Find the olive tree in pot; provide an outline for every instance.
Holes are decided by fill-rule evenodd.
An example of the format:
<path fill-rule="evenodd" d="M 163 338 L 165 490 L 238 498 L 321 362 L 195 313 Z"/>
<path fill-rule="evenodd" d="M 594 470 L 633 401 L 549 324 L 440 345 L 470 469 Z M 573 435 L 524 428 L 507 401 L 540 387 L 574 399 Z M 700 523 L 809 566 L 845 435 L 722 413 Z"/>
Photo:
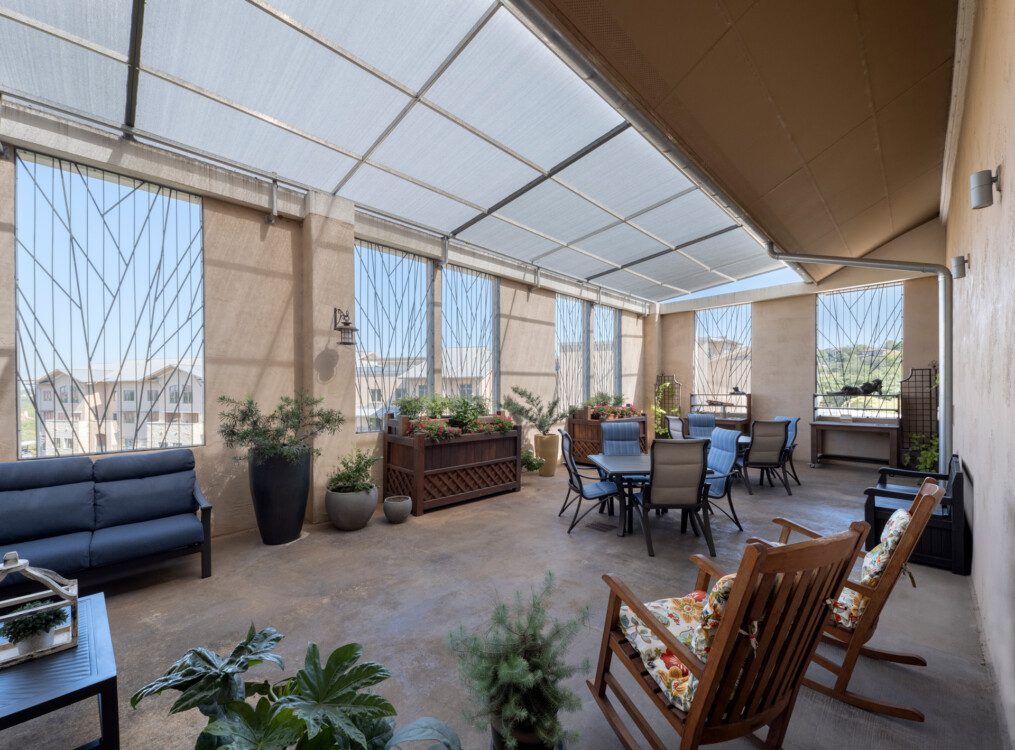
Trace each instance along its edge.
<path fill-rule="evenodd" d="M 301 391 L 293 397 L 283 396 L 274 411 L 265 415 L 251 396 L 238 400 L 220 395 L 219 402 L 225 407 L 220 414 L 219 432 L 227 446 L 247 449 L 250 489 L 259 531 L 263 542 L 270 545 L 283 544 L 298 538 L 302 528 L 310 486 L 312 459 L 321 452 L 312 445 L 316 435 L 335 433 L 344 422 L 344 417 L 337 410 L 320 408 L 323 399 Z"/>
<path fill-rule="evenodd" d="M 501 603 L 496 606 L 488 625 L 479 633 L 468 633 L 461 627 L 450 635 L 450 649 L 458 657 L 462 682 L 471 693 L 476 710 L 467 717 L 480 729 L 489 721 L 492 735 L 492 747 L 496 749 L 547 750 L 564 747 L 565 741 L 576 741 L 576 733 L 563 729 L 559 714 L 564 711 L 577 711 L 582 703 L 576 692 L 564 684 L 566 680 L 590 668 L 587 660 L 580 665 L 569 664 L 565 659 L 567 649 L 581 628 L 587 625 L 591 611 L 585 607 L 574 618 L 564 621 L 551 618 L 547 610 L 554 588 L 554 576 L 547 572 L 543 586 L 528 597 L 516 592 L 513 604 Z"/>
<path fill-rule="evenodd" d="M 349 531 L 359 530 L 366 526 L 377 507 L 377 492 L 371 478 L 371 468 L 380 458 L 357 449 L 352 453 L 341 458 L 338 466 L 328 478 L 325 499 L 326 510 L 333 525 L 342 530 Z"/>
<path fill-rule="evenodd" d="M 542 399 L 531 391 L 514 385 L 511 390 L 517 398 L 509 396 L 503 399 L 502 406 L 515 419 L 531 423 L 537 433 L 533 438 L 533 444 L 536 456 L 544 460 L 538 471 L 540 476 L 554 477 L 560 452 L 560 437 L 556 434 L 550 434 L 554 424 L 566 419 L 567 413 L 560 409 L 559 399 L 555 399 L 544 406 Z"/>

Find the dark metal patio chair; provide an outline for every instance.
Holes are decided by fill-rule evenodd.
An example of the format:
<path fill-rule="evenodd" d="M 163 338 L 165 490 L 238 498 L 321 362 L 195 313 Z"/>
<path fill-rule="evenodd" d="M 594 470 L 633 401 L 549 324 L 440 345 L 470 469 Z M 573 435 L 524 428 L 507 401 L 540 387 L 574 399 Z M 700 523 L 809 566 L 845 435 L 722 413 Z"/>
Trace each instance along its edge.
<path fill-rule="evenodd" d="M 789 423 L 785 421 L 772 421 L 754 420 L 751 429 L 751 442 L 744 455 L 742 464 L 746 479 L 748 469 L 759 468 L 759 486 L 763 485 L 765 478 L 769 480 L 769 485 L 775 487 L 771 477 L 776 476 L 780 479 L 788 494 L 792 495 L 787 476 L 785 449 Z M 753 494 L 749 479 L 745 482 L 749 493 Z"/>
<path fill-rule="evenodd" d="M 573 447 L 571 435 L 565 429 L 559 429 L 564 464 L 568 473 L 569 483 L 568 493 L 558 517 L 571 505 L 575 505 L 574 515 L 566 533 L 570 534 L 574 527 L 590 512 L 598 508 L 602 512 L 608 505 L 611 515 L 613 515 L 613 501 L 620 498 L 621 489 L 613 482 L 598 480 L 598 478 L 581 474 L 573 456 Z M 581 514 L 581 505 L 583 501 L 590 501 L 594 504 Z"/>
<path fill-rule="evenodd" d="M 798 417 L 776 416 L 774 421 L 784 421 L 788 423 L 786 446 L 785 450 L 786 452 L 785 463 L 789 474 L 799 486 L 801 484 L 793 462 L 793 456 L 796 445 L 796 440 L 800 418 Z"/>
<path fill-rule="evenodd" d="M 708 452 L 708 468 L 711 473 L 707 475 L 706 480 L 710 507 L 719 507 L 711 500 L 726 497 L 729 508 L 729 513 L 719 506 L 720 511 L 734 522 L 738 529 L 743 530 L 735 511 L 732 499 L 733 478 L 741 474 L 737 464 L 739 431 L 721 428 L 717 428 L 712 433 L 711 442 Z"/>

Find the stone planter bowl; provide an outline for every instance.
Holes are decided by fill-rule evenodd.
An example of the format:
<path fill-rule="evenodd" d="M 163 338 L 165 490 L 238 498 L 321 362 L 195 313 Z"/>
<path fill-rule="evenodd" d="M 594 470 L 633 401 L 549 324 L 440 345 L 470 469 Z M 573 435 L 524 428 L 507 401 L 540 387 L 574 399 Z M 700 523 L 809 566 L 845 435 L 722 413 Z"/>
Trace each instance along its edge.
<path fill-rule="evenodd" d="M 385 516 L 390 523 L 395 524 L 403 523 L 409 516 L 412 510 L 412 499 L 408 496 L 391 496 L 384 499 L 383 508 Z"/>
<path fill-rule="evenodd" d="M 325 500 L 326 509 L 329 519 L 336 528 L 346 531 L 354 531 L 364 528 L 370 520 L 377 507 L 377 489 L 372 487 L 369 491 L 349 492 L 340 492 L 326 491 Z"/>

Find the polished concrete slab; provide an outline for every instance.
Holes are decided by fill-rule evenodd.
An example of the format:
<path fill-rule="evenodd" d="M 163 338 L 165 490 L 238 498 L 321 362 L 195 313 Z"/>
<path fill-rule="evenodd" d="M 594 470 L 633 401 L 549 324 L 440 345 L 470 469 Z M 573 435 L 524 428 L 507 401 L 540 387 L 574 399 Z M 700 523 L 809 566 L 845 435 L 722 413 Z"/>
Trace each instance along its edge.
<path fill-rule="evenodd" d="M 647 600 L 688 592 L 696 573 L 687 556 L 705 551 L 704 540 L 679 533 L 679 519 L 666 516 L 653 522 L 656 557 L 649 559 L 636 521 L 635 535 L 618 539 L 613 526 L 601 531 L 589 523 L 615 520 L 593 514 L 569 536 L 566 519 L 556 516 L 566 487 L 563 476 L 547 479 L 526 475 L 523 491 L 437 511 L 399 526 L 390 526 L 379 512 L 364 531 L 344 534 L 325 525 L 310 527 L 307 537 L 284 547 L 264 547 L 254 532 L 215 539 L 215 576 L 200 581 L 198 560 L 183 560 L 106 588 L 120 678 L 120 717 L 124 748 L 191 748 L 203 721 L 196 713 L 168 717 L 172 697 L 149 700 L 133 711 L 127 703 L 131 692 L 160 674 L 187 649 L 198 644 L 226 652 L 251 624 L 276 627 L 287 635 L 280 648 L 290 672 L 297 669 L 308 640 L 328 650 L 348 641 L 362 642 L 367 657 L 386 664 L 395 676 L 381 687 L 399 710 L 400 723 L 422 715 L 438 716 L 458 728 L 467 749 L 486 747 L 486 736 L 463 720 L 464 698 L 446 635 L 460 623 L 473 628 L 483 623 L 495 601 L 538 583 L 548 569 L 557 573 L 560 589 L 554 613 L 562 617 L 588 603 L 593 609 L 592 623 L 574 645 L 575 660 L 596 658 L 606 599 L 602 573 L 616 574 Z M 919 725 L 872 715 L 803 689 L 789 731 L 786 748 L 1007 748 L 990 673 L 983 660 L 969 579 L 915 565 L 917 588 L 900 581 L 872 644 L 920 653 L 929 661 L 926 669 L 867 662 L 858 668 L 853 689 L 921 708 L 928 720 Z M 733 493 L 744 532 L 717 513 L 714 524 L 719 566 L 733 570 L 748 536 L 774 537 L 770 519 L 780 514 L 822 531 L 839 531 L 863 514 L 862 490 L 875 476 L 870 467 L 833 466 L 801 470 L 802 487 L 759 489 L 751 497 L 739 485 Z M 0 734 L 0 748 L 54 750 L 75 747 L 97 735 L 97 709 L 87 702 Z M 582 682 L 575 680 L 585 705 L 566 722 L 582 735 L 574 747 L 599 749 L 619 746 Z M 276 679 L 280 670 L 264 667 L 257 673 Z M 745 740 L 723 746 L 747 747 Z"/>

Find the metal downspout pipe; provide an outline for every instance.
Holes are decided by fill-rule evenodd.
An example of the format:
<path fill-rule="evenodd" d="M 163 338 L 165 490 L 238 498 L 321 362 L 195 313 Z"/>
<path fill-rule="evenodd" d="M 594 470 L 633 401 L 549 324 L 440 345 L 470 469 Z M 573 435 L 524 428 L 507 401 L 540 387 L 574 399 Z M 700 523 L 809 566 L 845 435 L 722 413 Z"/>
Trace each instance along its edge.
<path fill-rule="evenodd" d="M 899 270 L 920 273 L 936 274 L 938 278 L 939 354 L 939 471 L 946 474 L 953 449 L 952 430 L 953 403 L 952 328 L 952 286 L 953 278 L 949 268 L 940 264 L 788 253 L 777 251 L 770 240 L 767 244 L 767 254 L 775 260 L 812 264 L 830 264 L 854 267 L 888 270 Z"/>

